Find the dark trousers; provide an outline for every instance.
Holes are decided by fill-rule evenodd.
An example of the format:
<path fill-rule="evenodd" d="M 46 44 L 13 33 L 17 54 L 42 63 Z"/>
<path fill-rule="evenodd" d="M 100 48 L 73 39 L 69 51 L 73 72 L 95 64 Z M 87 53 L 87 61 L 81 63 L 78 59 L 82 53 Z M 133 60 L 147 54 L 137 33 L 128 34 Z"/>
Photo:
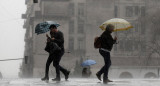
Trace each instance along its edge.
<path fill-rule="evenodd" d="M 60 66 L 59 63 L 61 59 L 62 55 L 63 57 L 64 51 L 57 51 L 54 53 L 49 55 L 48 59 L 46 63 L 45 76 L 46 77 L 50 77 L 48 76 L 49 68 L 50 65 L 53 61 L 53 66 L 55 67 L 56 71 L 56 78 L 60 78 L 60 71 L 64 74 L 66 74 L 67 70 Z"/>
<path fill-rule="evenodd" d="M 108 78 L 108 74 L 109 68 L 111 65 L 110 52 L 102 51 L 104 50 L 99 50 L 99 53 L 103 56 L 105 64 L 100 70 L 99 72 L 98 70 L 98 75 L 105 74 L 103 76 L 103 80 L 107 80 Z"/>

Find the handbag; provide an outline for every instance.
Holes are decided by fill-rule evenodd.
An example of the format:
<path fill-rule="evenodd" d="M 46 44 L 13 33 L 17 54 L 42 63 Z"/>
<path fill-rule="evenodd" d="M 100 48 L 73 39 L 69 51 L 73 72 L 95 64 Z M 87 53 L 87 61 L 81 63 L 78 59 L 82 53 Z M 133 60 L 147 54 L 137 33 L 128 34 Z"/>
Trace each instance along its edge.
<path fill-rule="evenodd" d="M 50 50 L 49 44 L 51 43 L 47 42 L 44 50 L 48 52 L 49 54 Z"/>
<path fill-rule="evenodd" d="M 56 44 L 58 43 L 53 42 L 49 42 L 46 44 L 45 51 L 46 51 L 51 54 L 52 53 L 56 51 L 60 51 L 62 49 Z"/>

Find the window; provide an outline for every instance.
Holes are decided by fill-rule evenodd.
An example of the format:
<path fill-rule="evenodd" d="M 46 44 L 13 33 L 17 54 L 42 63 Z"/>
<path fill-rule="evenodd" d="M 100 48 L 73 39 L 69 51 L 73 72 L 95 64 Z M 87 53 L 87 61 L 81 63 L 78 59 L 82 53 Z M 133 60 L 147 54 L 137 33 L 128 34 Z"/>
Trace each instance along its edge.
<path fill-rule="evenodd" d="M 137 6 L 133 7 L 135 8 L 135 15 L 138 16 L 139 14 L 139 7 Z"/>
<path fill-rule="evenodd" d="M 78 41 L 78 50 L 84 50 L 84 39 L 83 38 L 79 38 Z"/>
<path fill-rule="evenodd" d="M 84 16 L 84 3 L 78 3 L 78 15 L 80 16 Z"/>
<path fill-rule="evenodd" d="M 25 57 L 24 61 L 25 59 L 25 64 L 27 64 L 29 60 L 28 61 L 29 57 L 27 56 L 25 56 Z"/>
<path fill-rule="evenodd" d="M 141 42 L 141 51 L 146 51 L 146 46 L 145 42 Z"/>
<path fill-rule="evenodd" d="M 28 36 L 30 39 L 33 35 L 32 31 L 33 31 L 32 27 L 33 29 L 33 26 L 30 26 L 29 33 L 28 32 Z"/>
<path fill-rule="evenodd" d="M 132 17 L 133 15 L 133 7 L 131 6 L 127 6 L 126 9 L 126 17 Z"/>
<path fill-rule="evenodd" d="M 74 38 L 72 37 L 70 38 L 69 39 L 69 50 L 72 51 L 74 50 Z"/>
<path fill-rule="evenodd" d="M 132 48 L 133 46 L 132 40 L 126 40 L 125 43 L 125 51 L 132 51 L 134 49 Z"/>
<path fill-rule="evenodd" d="M 141 9 L 141 16 L 145 16 L 145 6 L 142 6 Z"/>
<path fill-rule="evenodd" d="M 72 17 L 74 14 L 74 3 L 70 3 L 69 6 L 69 13 Z"/>
<path fill-rule="evenodd" d="M 74 33 L 74 21 L 72 19 L 69 23 L 69 32 L 70 34 Z"/>
<path fill-rule="evenodd" d="M 115 17 L 118 17 L 118 9 L 116 5 L 114 8 L 114 11 Z"/>
<path fill-rule="evenodd" d="M 141 34 L 143 34 L 144 35 L 146 30 L 145 29 L 145 22 L 141 23 Z"/>
<path fill-rule="evenodd" d="M 126 6 L 126 17 L 127 17 L 140 16 L 138 15 L 142 16 L 145 16 L 145 6 Z"/>
<path fill-rule="evenodd" d="M 138 41 L 134 41 L 134 49 L 137 50 L 138 50 Z"/>
<path fill-rule="evenodd" d="M 133 28 L 135 28 L 135 32 L 138 32 L 138 28 L 139 30 L 138 26 L 139 28 L 138 23 L 135 23 L 135 27 Z"/>
<path fill-rule="evenodd" d="M 78 19 L 78 33 L 84 33 L 84 20 Z"/>

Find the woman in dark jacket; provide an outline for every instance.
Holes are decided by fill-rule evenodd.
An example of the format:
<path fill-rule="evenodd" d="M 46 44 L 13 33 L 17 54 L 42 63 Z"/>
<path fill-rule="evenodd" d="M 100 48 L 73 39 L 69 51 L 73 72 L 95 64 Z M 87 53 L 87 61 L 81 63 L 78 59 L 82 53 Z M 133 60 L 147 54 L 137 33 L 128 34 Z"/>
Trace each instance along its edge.
<path fill-rule="evenodd" d="M 116 36 L 114 39 L 113 39 L 111 35 L 111 34 L 114 30 L 114 26 L 110 24 L 109 23 L 106 27 L 106 29 L 102 34 L 100 37 L 101 41 L 101 48 L 99 49 L 99 53 L 103 56 L 105 64 L 100 70 L 100 71 L 97 72 L 96 75 L 99 80 L 101 80 L 101 75 L 104 74 L 103 77 L 103 83 L 105 84 L 109 82 L 113 82 L 112 81 L 108 79 L 108 74 L 109 68 L 111 65 L 110 52 L 112 49 L 114 43 L 115 45 L 117 38 Z"/>

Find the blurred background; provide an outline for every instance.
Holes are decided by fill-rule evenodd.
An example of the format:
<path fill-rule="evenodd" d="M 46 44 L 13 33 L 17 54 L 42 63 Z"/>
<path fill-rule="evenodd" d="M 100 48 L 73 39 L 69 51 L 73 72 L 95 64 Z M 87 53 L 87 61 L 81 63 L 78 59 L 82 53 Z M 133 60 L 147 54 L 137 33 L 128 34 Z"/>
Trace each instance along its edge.
<path fill-rule="evenodd" d="M 12 59 L 23 58 L 24 52 L 24 46 L 25 44 L 24 39 L 25 29 L 23 29 L 24 20 L 21 17 L 22 13 L 25 13 L 26 9 L 25 2 L 24 0 L 1 0 L 0 3 L 0 15 L 1 13 L 0 20 L 0 31 L 1 29 L 0 38 L 0 60 Z M 20 60 L 16 60 L 0 61 L 0 72 L 2 73 L 3 77 L 9 78 L 13 78 L 17 77 L 18 78 L 19 69 L 21 64 L 22 64 L 22 59 Z"/>
<path fill-rule="evenodd" d="M 159 78 L 160 43 L 160 34 L 159 24 L 160 16 L 159 18 L 160 7 L 159 9 L 160 1 L 158 0 L 26 0 L 22 0 L 16 1 L 15 5 L 11 4 L 14 2 L 11 0 L 8 1 L 2 0 L 0 4 L 0 11 L 3 16 L 1 24 L 2 33 L 0 37 L 1 43 L 1 59 L 14 58 L 23 58 L 22 60 L 10 61 L 0 61 L 0 70 L 5 77 L 7 73 L 12 75 L 8 75 L 9 77 L 15 74 L 15 76 L 20 77 L 44 77 L 45 64 L 48 57 L 48 53 L 44 51 L 45 44 L 46 40 L 45 34 L 41 34 L 39 35 L 35 34 L 35 26 L 39 23 L 46 21 L 56 21 L 62 25 L 57 28 L 64 33 L 65 41 L 65 48 L 66 52 L 63 57 L 60 64 L 66 68 L 71 71 L 71 77 L 81 77 L 83 68 L 81 65 L 82 62 L 88 59 L 95 60 L 97 64 L 93 65 L 89 67 L 92 73 L 90 77 L 95 77 L 96 72 L 104 65 L 103 60 L 97 49 L 93 48 L 94 42 L 94 38 L 100 35 L 103 31 L 99 27 L 103 22 L 112 18 L 122 18 L 130 22 L 134 28 L 130 29 L 126 31 L 120 31 L 116 33 L 113 33 L 113 37 L 115 34 L 118 38 L 119 44 L 114 45 L 113 49 L 111 53 L 112 65 L 109 73 L 109 77 L 114 78 Z M 50 72 L 50 76 L 53 77 L 55 76 L 55 70 L 51 64 Z M 14 70 L 17 69 L 14 73 L 10 73 L 7 71 L 12 71 L 11 66 Z M 6 3 L 5 5 L 2 3 Z"/>

